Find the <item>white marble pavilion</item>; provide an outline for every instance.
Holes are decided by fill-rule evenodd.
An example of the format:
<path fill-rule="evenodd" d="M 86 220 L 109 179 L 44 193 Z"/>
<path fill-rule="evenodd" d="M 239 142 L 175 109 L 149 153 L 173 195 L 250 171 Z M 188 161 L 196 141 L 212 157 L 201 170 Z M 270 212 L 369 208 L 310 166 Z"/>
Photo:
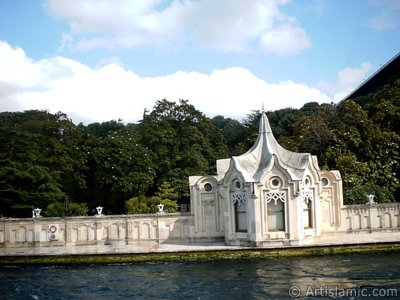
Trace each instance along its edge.
<path fill-rule="evenodd" d="M 223 236 L 227 245 L 238 245 L 265 246 L 272 243 L 284 245 L 293 245 L 300 244 L 303 239 L 319 236 L 323 233 L 335 232 L 340 226 L 341 210 L 343 206 L 342 185 L 341 177 L 339 171 L 327 171 L 319 169 L 317 157 L 307 153 L 296 153 L 285 149 L 278 144 L 272 132 L 267 116 L 263 112 L 260 121 L 258 137 L 252 148 L 243 155 L 217 161 L 217 175 L 203 176 L 193 176 L 189 178 L 191 197 L 191 206 L 194 217 L 195 234 L 204 238 Z"/>

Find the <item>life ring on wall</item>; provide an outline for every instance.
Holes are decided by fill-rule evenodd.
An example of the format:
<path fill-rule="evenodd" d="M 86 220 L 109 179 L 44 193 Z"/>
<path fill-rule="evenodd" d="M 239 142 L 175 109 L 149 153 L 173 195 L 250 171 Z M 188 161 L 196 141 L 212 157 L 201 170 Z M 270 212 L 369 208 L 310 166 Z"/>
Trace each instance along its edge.
<path fill-rule="evenodd" d="M 49 231 L 54 234 L 57 230 L 57 227 L 54 225 L 53 225 L 49 227 Z"/>

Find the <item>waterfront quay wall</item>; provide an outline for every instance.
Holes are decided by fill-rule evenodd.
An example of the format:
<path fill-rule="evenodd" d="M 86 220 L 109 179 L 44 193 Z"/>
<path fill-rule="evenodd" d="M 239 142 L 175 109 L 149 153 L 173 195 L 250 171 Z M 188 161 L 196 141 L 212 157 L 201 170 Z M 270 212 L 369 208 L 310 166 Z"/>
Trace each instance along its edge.
<path fill-rule="evenodd" d="M 212 231 L 210 226 L 196 226 L 194 214 L 186 213 L 166 214 L 92 216 L 56 218 L 4 218 L 0 219 L 0 255 L 8 252 L 1 249 L 35 248 L 48 249 L 62 248 L 77 249 L 81 246 L 98 246 L 107 245 L 116 247 L 126 245 L 140 245 L 143 250 L 148 247 L 147 251 L 151 253 L 150 245 L 157 243 L 195 244 L 199 242 L 220 242 L 224 240 L 224 232 L 215 228 Z M 382 234 L 400 231 L 400 203 L 389 203 L 385 204 L 348 205 L 341 208 L 341 224 L 334 234 L 339 237 L 343 234 L 360 233 L 377 233 Z M 333 234 L 330 232 L 326 232 L 322 231 L 321 236 Z M 312 246 L 313 244 L 308 242 L 307 245 Z"/>
<path fill-rule="evenodd" d="M 188 214 L 157 214 L 135 215 L 113 215 L 107 216 L 52 218 L 23 218 L 19 219 L 7 218 L 0 219 L 0 248 L 9 247 L 22 247 L 20 248 L 33 247 L 59 246 L 74 247 L 96 245 L 115 245 L 134 244 L 140 242 L 163 242 L 167 241 L 176 242 L 195 242 L 205 237 L 200 233 L 196 233 L 193 224 L 193 215 Z M 217 239 L 219 235 L 210 235 L 209 240 Z"/>
<path fill-rule="evenodd" d="M 346 205 L 341 210 L 342 221 L 340 231 L 353 232 L 359 232 L 400 231 L 400 203 L 383 203 L 379 204 L 373 203 L 375 204 L 353 205 Z"/>

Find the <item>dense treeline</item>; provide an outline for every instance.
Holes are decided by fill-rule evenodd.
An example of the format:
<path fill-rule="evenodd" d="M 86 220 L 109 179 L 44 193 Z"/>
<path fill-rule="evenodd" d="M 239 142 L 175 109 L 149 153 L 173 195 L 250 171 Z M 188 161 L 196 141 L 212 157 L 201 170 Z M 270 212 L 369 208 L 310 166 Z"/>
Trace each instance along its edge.
<path fill-rule="evenodd" d="M 122 120 L 76 126 L 64 113 L 51 114 L 45 111 L 6 112 L 0 113 L 0 213 L 5 216 L 29 217 L 33 207 L 44 208 L 44 215 L 53 216 L 93 214 L 95 206 L 102 205 L 106 213 L 152 212 L 156 210 L 157 203 L 163 202 L 170 212 L 177 209 L 176 203 L 189 203 L 188 175 L 215 174 L 215 160 L 245 153 L 254 142 L 257 134 L 260 111 L 254 111 L 241 122 L 220 115 L 210 119 L 185 100 L 177 102 L 157 101 L 152 111 L 144 115 L 142 120 L 135 124 L 123 124 Z M 293 151 L 308 152 L 318 156 L 321 168 L 338 169 L 343 176 L 345 204 L 365 203 L 367 194 L 374 193 L 378 202 L 392 202 L 399 198 L 400 80 L 392 85 L 384 87 L 375 94 L 353 100 L 343 101 L 336 105 L 311 102 L 298 109 L 289 108 L 267 112 L 274 134 L 282 146 Z"/>

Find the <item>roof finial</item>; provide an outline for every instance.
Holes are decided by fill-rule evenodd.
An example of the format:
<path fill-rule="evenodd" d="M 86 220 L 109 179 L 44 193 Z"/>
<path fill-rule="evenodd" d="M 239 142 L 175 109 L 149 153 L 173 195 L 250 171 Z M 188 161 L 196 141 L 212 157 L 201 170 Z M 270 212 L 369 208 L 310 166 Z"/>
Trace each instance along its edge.
<path fill-rule="evenodd" d="M 262 104 L 262 113 L 266 112 L 265 111 L 264 106 L 264 101 Z"/>

